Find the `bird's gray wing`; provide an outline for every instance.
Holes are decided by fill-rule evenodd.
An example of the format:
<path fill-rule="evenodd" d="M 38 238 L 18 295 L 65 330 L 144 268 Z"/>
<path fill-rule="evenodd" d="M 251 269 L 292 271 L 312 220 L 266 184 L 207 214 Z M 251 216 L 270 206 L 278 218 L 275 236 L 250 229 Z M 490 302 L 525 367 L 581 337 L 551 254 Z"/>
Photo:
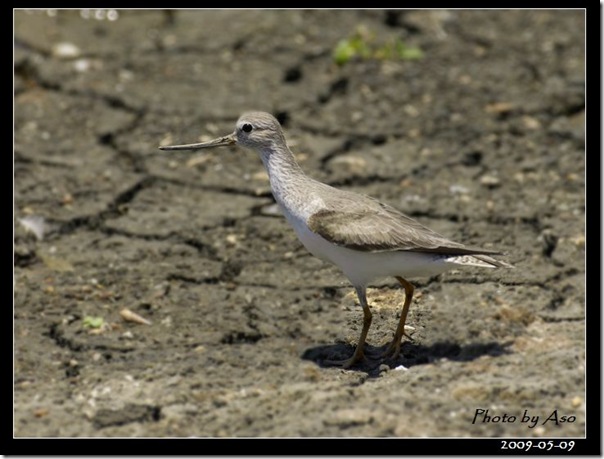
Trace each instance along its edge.
<path fill-rule="evenodd" d="M 447 239 L 393 208 L 369 197 L 356 194 L 354 200 L 347 201 L 346 195 L 340 195 L 340 199 L 315 213 L 308 218 L 308 225 L 311 230 L 334 244 L 355 250 L 372 252 L 387 251 L 406 251 L 436 253 L 456 255 L 473 254 L 498 254 L 499 252 L 484 249 L 467 247 L 462 244 L 456 243 Z"/>

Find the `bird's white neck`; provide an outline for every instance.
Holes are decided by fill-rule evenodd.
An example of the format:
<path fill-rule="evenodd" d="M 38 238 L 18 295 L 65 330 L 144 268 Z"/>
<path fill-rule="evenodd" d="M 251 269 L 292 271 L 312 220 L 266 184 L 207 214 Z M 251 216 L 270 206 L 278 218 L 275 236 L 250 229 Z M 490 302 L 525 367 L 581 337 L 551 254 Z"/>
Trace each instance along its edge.
<path fill-rule="evenodd" d="M 293 153 L 287 148 L 278 150 L 271 148 L 267 148 L 260 151 L 260 157 L 268 174 L 273 193 L 280 191 L 285 191 L 296 186 L 298 182 L 307 178 L 295 159 Z"/>
<path fill-rule="evenodd" d="M 268 174 L 271 188 L 274 198 L 281 207 L 289 221 L 289 216 L 296 215 L 300 217 L 305 216 L 307 207 L 312 199 L 313 180 L 304 173 L 296 161 L 292 152 L 288 149 L 281 149 L 277 150 L 269 149 L 259 151 L 260 155 Z"/>

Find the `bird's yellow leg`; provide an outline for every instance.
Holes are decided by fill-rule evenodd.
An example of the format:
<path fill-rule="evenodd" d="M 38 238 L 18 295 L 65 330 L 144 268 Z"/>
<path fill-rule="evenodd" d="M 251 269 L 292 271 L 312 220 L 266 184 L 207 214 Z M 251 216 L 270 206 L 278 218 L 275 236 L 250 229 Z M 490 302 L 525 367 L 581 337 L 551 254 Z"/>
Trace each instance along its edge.
<path fill-rule="evenodd" d="M 333 365 L 340 366 L 344 368 L 348 368 L 365 359 L 364 348 L 366 339 L 372 320 L 372 314 L 367 303 L 365 287 L 355 287 L 360 303 L 363 309 L 363 326 L 359 340 L 353 355 L 349 359 L 341 360 L 327 360 L 326 363 Z"/>
<path fill-rule="evenodd" d="M 414 291 L 413 285 L 401 277 L 395 275 L 395 277 L 403 287 L 405 290 L 405 299 L 399 322 L 398 326 L 394 335 L 394 337 L 382 355 L 382 357 L 389 357 L 395 358 L 399 356 L 403 335 L 411 339 L 411 337 L 405 333 L 404 329 L 409 309 L 412 299 Z"/>

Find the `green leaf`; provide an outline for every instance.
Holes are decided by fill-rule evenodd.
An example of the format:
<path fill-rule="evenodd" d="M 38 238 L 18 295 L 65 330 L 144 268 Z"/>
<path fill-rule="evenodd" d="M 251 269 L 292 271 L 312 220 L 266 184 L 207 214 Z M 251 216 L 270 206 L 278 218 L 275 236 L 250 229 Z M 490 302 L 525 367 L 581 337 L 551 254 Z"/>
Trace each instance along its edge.
<path fill-rule="evenodd" d="M 99 317 L 87 316 L 83 318 L 83 326 L 86 328 L 91 328 L 96 329 L 100 328 L 105 324 L 103 317 Z"/>
<path fill-rule="evenodd" d="M 363 59 L 392 60 L 411 60 L 423 58 L 423 53 L 418 47 L 408 47 L 398 38 L 392 39 L 380 46 L 373 44 L 374 40 L 374 36 L 367 29 L 359 30 L 350 37 L 339 41 L 333 51 L 333 58 L 336 64 L 343 65 L 356 57 Z"/>

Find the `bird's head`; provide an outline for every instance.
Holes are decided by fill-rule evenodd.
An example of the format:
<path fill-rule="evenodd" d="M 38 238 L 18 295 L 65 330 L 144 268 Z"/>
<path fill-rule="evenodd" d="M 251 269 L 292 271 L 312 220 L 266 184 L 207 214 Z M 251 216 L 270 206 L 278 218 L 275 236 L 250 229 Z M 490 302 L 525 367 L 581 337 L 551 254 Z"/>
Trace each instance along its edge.
<path fill-rule="evenodd" d="M 194 150 L 232 145 L 237 144 L 243 147 L 260 151 L 272 150 L 280 144 L 285 145 L 285 139 L 280 125 L 277 119 L 269 113 L 263 112 L 249 112 L 244 114 L 238 119 L 234 132 L 225 136 L 201 143 L 181 145 L 165 146 L 160 146 L 160 150 Z"/>

